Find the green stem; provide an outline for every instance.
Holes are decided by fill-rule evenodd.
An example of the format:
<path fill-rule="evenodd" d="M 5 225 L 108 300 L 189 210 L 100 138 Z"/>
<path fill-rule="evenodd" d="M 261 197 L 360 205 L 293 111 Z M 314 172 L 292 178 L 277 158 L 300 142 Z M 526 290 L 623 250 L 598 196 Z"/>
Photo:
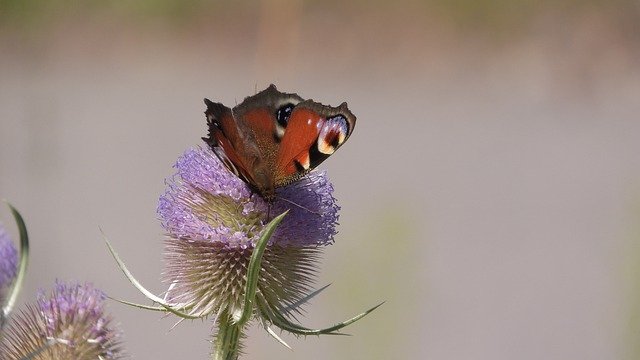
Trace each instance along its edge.
<path fill-rule="evenodd" d="M 233 323 L 231 316 L 226 310 L 218 316 L 217 324 L 218 330 L 213 345 L 214 346 L 212 356 L 212 360 L 238 360 L 240 353 L 240 339 L 242 335 L 242 329 L 243 325 Z"/>

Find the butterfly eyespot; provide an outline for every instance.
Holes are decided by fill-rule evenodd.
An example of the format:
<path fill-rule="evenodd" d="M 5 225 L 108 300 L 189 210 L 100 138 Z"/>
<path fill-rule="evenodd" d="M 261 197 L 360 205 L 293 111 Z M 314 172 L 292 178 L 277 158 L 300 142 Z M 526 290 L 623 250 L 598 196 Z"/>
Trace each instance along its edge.
<path fill-rule="evenodd" d="M 276 118 L 279 126 L 283 127 L 284 128 L 287 126 L 289 118 L 291 114 L 294 107 L 294 105 L 290 103 L 289 103 L 282 106 L 277 110 L 276 114 Z"/>
<path fill-rule="evenodd" d="M 326 155 L 330 155 L 345 141 L 346 135 L 348 132 L 349 125 L 345 117 L 341 115 L 338 115 L 327 119 L 326 123 L 322 127 L 317 142 L 319 152 Z"/>

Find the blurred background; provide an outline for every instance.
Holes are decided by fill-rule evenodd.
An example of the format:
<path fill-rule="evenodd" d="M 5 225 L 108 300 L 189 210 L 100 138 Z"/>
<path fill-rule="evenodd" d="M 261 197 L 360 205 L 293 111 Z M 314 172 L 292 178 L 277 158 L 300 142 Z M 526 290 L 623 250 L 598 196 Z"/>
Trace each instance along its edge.
<path fill-rule="evenodd" d="M 285 349 L 256 326 L 250 331 L 244 359 L 640 359 L 640 13 L 637 0 L 546 0 L 318 1 L 314 0 L 214 1 L 85 1 L 1 0 L 0 5 L 0 196 L 10 200 L 26 218 L 32 241 L 31 264 L 20 303 L 33 301 L 38 288 L 50 288 L 56 279 L 91 281 L 114 297 L 144 302 L 118 269 L 103 243 L 98 226 L 103 229 L 137 278 L 157 293 L 161 292 L 163 232 L 154 209 L 176 159 L 187 148 L 199 145 L 206 131 L 202 97 L 232 105 L 274 82 L 281 90 L 335 105 L 346 100 L 359 121 L 347 145 L 322 166 L 333 180 L 342 211 L 336 244 L 326 249 L 318 285 L 333 284 L 312 302 L 304 325 L 327 327 L 385 299 L 385 305 L 347 330 L 354 337 L 285 337 L 295 351 Z M 170 331 L 175 320 L 110 302 L 110 309 L 121 324 L 129 353 L 136 359 L 207 359 L 212 326 L 208 321 L 184 322 Z M 2 208 L 0 218 L 16 238 L 18 233 L 6 208 Z"/>

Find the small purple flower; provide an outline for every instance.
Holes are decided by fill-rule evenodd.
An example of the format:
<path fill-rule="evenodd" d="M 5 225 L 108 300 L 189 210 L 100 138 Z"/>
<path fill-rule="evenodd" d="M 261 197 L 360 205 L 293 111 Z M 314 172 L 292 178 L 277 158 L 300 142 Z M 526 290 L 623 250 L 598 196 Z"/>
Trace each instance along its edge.
<path fill-rule="evenodd" d="M 270 219 L 289 209 L 288 214 L 275 231 L 264 254 L 258 284 L 258 297 L 263 301 L 282 307 L 295 303 L 307 294 L 314 280 L 316 267 L 323 245 L 333 244 L 339 208 L 333 195 L 333 188 L 324 172 L 316 171 L 285 187 L 277 189 L 275 202 L 269 204 L 226 168 L 208 147 L 187 150 L 176 162 L 177 173 L 167 181 L 167 190 L 159 199 L 158 213 L 162 224 L 168 234 L 165 253 L 166 265 L 164 277 L 170 286 L 166 299 L 174 305 L 199 315 L 233 313 L 241 309 L 248 264 L 253 248 Z"/>
<path fill-rule="evenodd" d="M 36 305 L 29 305 L 12 319 L 0 344 L 0 360 L 15 360 L 27 358 L 29 354 L 39 353 L 36 359 L 50 360 L 67 359 L 90 360 L 99 359 L 111 360 L 124 358 L 120 342 L 120 333 L 114 329 L 111 316 L 107 315 L 104 310 L 105 294 L 90 284 L 68 284 L 57 282 L 49 295 L 40 290 Z"/>
<path fill-rule="evenodd" d="M 15 246 L 10 237 L 1 224 L 0 225 L 0 304 L 3 304 L 7 296 L 7 291 L 15 279 L 17 272 L 18 254 Z"/>

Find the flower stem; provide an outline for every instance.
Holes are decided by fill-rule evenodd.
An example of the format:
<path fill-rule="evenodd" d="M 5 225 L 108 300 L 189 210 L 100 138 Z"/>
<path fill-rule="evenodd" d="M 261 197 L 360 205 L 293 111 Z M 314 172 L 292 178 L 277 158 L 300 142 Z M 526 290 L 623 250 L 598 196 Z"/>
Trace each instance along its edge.
<path fill-rule="evenodd" d="M 218 331 L 215 339 L 213 343 L 213 347 L 212 360 L 238 360 L 240 353 L 240 339 L 242 335 L 242 331 L 243 325 L 239 324 L 233 322 L 230 314 L 225 310 L 218 318 L 217 323 Z"/>

